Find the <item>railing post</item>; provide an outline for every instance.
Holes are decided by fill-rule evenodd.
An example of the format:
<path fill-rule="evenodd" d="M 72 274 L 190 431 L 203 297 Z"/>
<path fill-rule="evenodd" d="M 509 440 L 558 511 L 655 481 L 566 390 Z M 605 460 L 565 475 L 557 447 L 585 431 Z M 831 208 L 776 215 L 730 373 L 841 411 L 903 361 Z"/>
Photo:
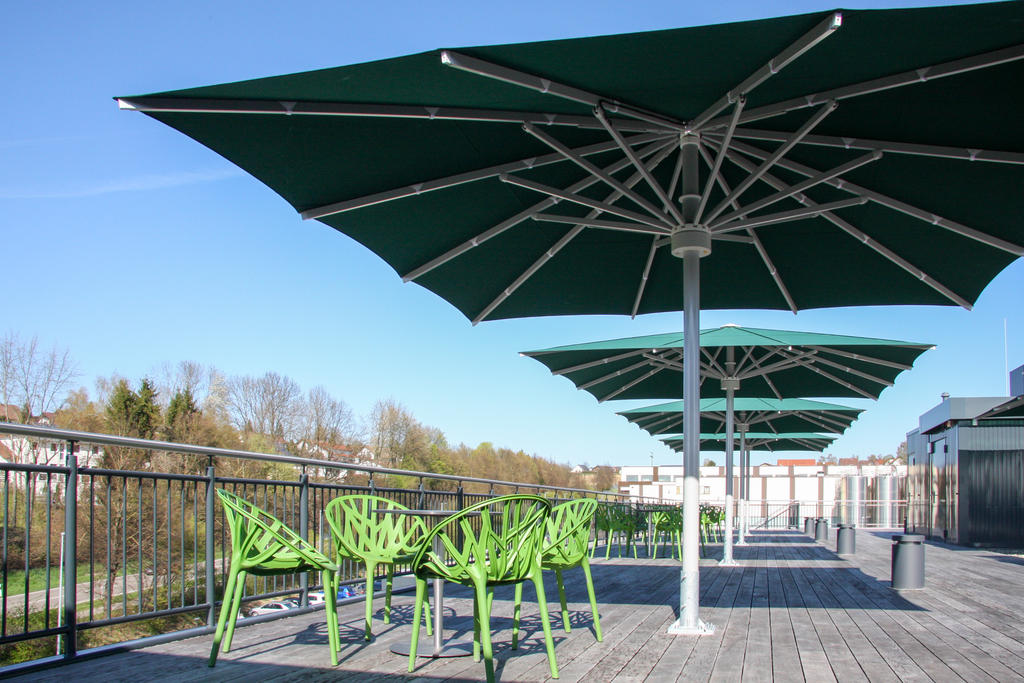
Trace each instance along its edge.
<path fill-rule="evenodd" d="M 77 561 L 76 555 L 77 543 L 77 485 L 78 468 L 74 441 L 67 441 L 66 464 L 69 470 L 65 480 L 65 502 L 64 571 L 65 578 L 63 614 L 65 630 L 63 643 L 65 660 L 76 657 L 77 649 Z"/>
<path fill-rule="evenodd" d="M 459 480 L 457 491 L 457 505 L 460 510 L 465 508 L 465 504 L 463 482 Z"/>
<path fill-rule="evenodd" d="M 207 472 L 205 525 L 206 531 L 205 548 L 206 600 L 209 605 L 207 623 L 210 628 L 214 627 L 216 622 L 215 613 L 215 508 L 214 504 L 215 490 L 215 473 L 211 457 Z"/>
<path fill-rule="evenodd" d="M 309 523 L 308 514 L 309 483 L 308 476 L 303 466 L 300 482 L 300 507 L 299 534 L 303 539 L 308 541 L 308 527 Z M 301 594 L 300 604 L 303 608 L 308 606 L 309 580 L 309 572 L 303 572 L 300 577 L 300 584 Z"/>

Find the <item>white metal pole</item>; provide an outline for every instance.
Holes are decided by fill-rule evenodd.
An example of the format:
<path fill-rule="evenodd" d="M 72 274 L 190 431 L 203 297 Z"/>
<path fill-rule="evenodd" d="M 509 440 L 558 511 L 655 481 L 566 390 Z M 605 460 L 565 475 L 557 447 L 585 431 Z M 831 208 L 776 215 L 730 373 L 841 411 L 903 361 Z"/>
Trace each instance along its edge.
<path fill-rule="evenodd" d="M 749 453 L 746 446 L 746 424 L 739 425 L 740 437 L 740 483 L 741 487 L 740 502 L 739 538 L 736 544 L 742 546 L 746 545 L 749 489 Z"/>
<path fill-rule="evenodd" d="M 719 564 L 725 566 L 735 566 L 736 562 L 733 558 L 733 530 L 734 518 L 733 507 L 734 501 L 733 478 L 734 436 L 734 405 L 735 381 L 732 377 L 735 368 L 734 355 L 734 348 L 730 346 L 726 350 L 727 355 L 726 368 L 730 377 L 723 381 L 726 393 L 726 480 L 725 503 L 725 527 L 726 533 L 723 542 L 723 557 Z"/>
<path fill-rule="evenodd" d="M 680 602 L 679 619 L 668 629 L 671 634 L 699 635 L 714 632 L 714 627 L 699 620 L 699 496 L 700 354 L 700 259 L 710 252 L 710 233 L 694 224 L 700 199 L 698 176 L 699 151 L 697 137 L 683 134 L 680 139 L 682 162 L 681 202 L 684 225 L 672 235 L 672 254 L 683 259 L 683 332 L 684 336 L 683 363 L 683 425 L 684 447 L 683 557 L 680 582 Z"/>

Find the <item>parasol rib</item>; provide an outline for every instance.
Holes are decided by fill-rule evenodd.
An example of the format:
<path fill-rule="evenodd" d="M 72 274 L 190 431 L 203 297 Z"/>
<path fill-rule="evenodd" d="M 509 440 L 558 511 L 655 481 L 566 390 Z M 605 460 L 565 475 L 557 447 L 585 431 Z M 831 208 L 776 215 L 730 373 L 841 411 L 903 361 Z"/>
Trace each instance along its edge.
<path fill-rule="evenodd" d="M 535 213 L 554 206 L 558 200 L 549 197 L 478 235 L 424 264 L 403 275 L 402 279 L 405 283 L 423 275 L 522 222 L 532 217 Z M 675 150 L 671 143 L 655 142 L 641 150 L 641 156 L 647 156 L 660 150 L 662 160 Z M 569 191 L 578 192 L 598 182 L 596 178 L 588 177 L 570 186 Z M 630 161 L 622 159 L 604 169 L 609 172 L 616 172 L 628 166 Z"/>
<path fill-rule="evenodd" d="M 877 397 L 870 392 L 855 385 L 832 374 L 809 362 L 797 360 L 797 364 L 802 366 L 852 391 L 859 394 L 863 397 L 869 399 L 876 399 Z M 887 386 L 892 383 L 884 382 Z"/>
<path fill-rule="evenodd" d="M 588 173 L 595 176 L 621 194 L 646 210 L 652 215 L 662 221 L 667 221 L 665 213 L 651 202 L 587 160 L 581 155 L 575 152 L 559 141 L 536 128 L 530 124 L 526 124 L 522 127 L 526 132 L 550 147 L 567 159 L 575 163 Z M 626 147 L 629 151 L 628 155 L 633 162 L 634 152 L 627 142 Z M 643 162 L 639 162 L 639 169 L 644 167 Z"/>
<path fill-rule="evenodd" d="M 747 94 L 835 32 L 842 24 L 842 13 L 834 12 L 812 29 L 756 71 L 690 122 L 689 127 L 691 131 L 699 131 L 705 124 L 731 104 Z"/>
<path fill-rule="evenodd" d="M 612 356 L 606 357 L 556 370 L 551 371 L 553 375 L 561 376 L 582 370 L 633 357 L 643 355 L 647 349 L 636 349 Z M 532 352 L 525 354 L 534 357 L 546 354 L 545 352 Z M 551 351 L 547 353 L 554 353 L 557 351 Z"/>
<path fill-rule="evenodd" d="M 510 175 L 502 175 L 498 177 L 504 182 L 515 185 L 557 198 L 565 200 L 603 212 L 609 213 L 657 228 L 670 231 L 671 226 L 630 210 L 622 208 L 610 203 L 588 198 L 570 191 L 564 190 L 541 183 Z"/>
<path fill-rule="evenodd" d="M 746 231 L 769 273 L 793 314 L 797 314 L 798 308 L 791 294 L 782 279 L 777 268 L 752 228 Z M 721 174 L 716 174 L 716 180 L 726 196 L 731 194 L 730 187 Z M 707 151 L 703 143 L 700 147 L 700 152 L 706 163 L 710 165 Z M 727 235 L 718 235 L 711 238 L 720 240 L 728 237 Z M 738 207 L 738 202 L 734 201 L 730 204 L 734 209 Z"/>
<path fill-rule="evenodd" d="M 529 123 L 590 129 L 601 129 L 600 123 L 590 116 L 543 112 L 400 104 L 239 99 L 143 97 L 132 98 L 117 98 L 119 109 L 149 113 L 189 113 L 243 115 L 321 116 L 330 117 L 423 119 L 428 120 L 466 121 L 496 123 Z M 665 125 L 644 125 L 636 121 L 622 120 L 621 128 L 631 132 L 665 132 Z"/>
<path fill-rule="evenodd" d="M 585 225 L 577 223 L 566 236 L 539 258 L 527 271 L 522 274 L 508 287 L 485 307 L 472 321 L 473 326 L 477 324 L 488 316 L 532 275 L 584 229 Z M 670 154 L 671 148 L 664 153 L 656 155 L 650 162 L 654 168 Z M 638 173 L 634 173 L 625 183 L 626 188 L 630 188 L 639 181 L 642 176 Z M 604 205 L 616 209 L 612 205 L 597 201 L 598 206 L 584 220 L 594 218 Z M 605 198 L 609 202 L 617 201 L 622 195 L 618 190 L 614 190 Z M 529 182 L 522 179 L 513 179 L 502 176 L 502 180 L 508 182 Z M 644 218 L 638 215 L 633 215 L 634 220 Z"/>
<path fill-rule="evenodd" d="M 669 235 L 669 231 L 635 223 L 628 223 L 601 219 L 538 213 L 530 217 L 534 220 L 538 221 L 571 224 L 577 224 L 592 228 L 637 233 L 659 235 Z"/>
<path fill-rule="evenodd" d="M 638 312 L 641 301 L 647 284 L 654 258 L 659 247 L 659 238 L 654 238 L 652 242 L 634 301 L 631 313 L 631 318 L 635 318 Z"/>
<path fill-rule="evenodd" d="M 863 196 L 859 196 L 822 204 L 809 205 L 802 208 L 738 220 L 722 225 L 712 230 L 713 235 L 739 230 L 743 230 L 768 225 L 791 222 L 797 220 L 820 217 L 822 213 L 867 203 L 869 199 Z"/>
<path fill-rule="evenodd" d="M 1024 153 L 982 149 L 978 148 L 964 148 L 855 138 L 818 135 L 808 135 L 803 139 L 802 144 L 837 148 L 875 150 L 879 152 L 972 161 L 1013 164 L 1024 164 Z M 785 139 L 789 133 L 775 131 L 740 128 L 733 135 L 737 138 L 777 142 Z"/>
<path fill-rule="evenodd" d="M 886 207 L 940 227 L 963 236 L 1018 256 L 1024 255 L 1024 247 L 972 228 L 869 189 L 841 179 L 832 179 L 826 183 L 841 190 L 868 197 L 872 201 Z M 815 175 L 818 171 L 797 162 L 789 160 L 782 160 L 777 164 L 782 168 L 806 176 Z M 734 143 L 732 148 L 758 158 L 765 154 L 761 149 L 741 143 Z"/>
<path fill-rule="evenodd" d="M 543 254 L 525 271 L 521 274 L 497 297 L 489 304 L 471 321 L 474 326 L 483 320 L 523 284 L 527 280 L 552 258 L 573 239 L 586 228 L 582 225 L 577 225 L 572 228 L 550 248 Z"/>
<path fill-rule="evenodd" d="M 700 223 L 711 192 L 719 177 L 720 171 L 725 158 L 725 153 L 729 146 L 738 121 L 746 102 L 746 98 L 741 96 L 736 103 L 731 121 L 720 144 L 718 152 L 713 163 L 702 193 L 696 213 L 695 223 Z"/>
<path fill-rule="evenodd" d="M 831 213 L 825 212 L 822 216 L 831 223 L 843 230 L 860 241 L 864 244 L 927 285 L 955 303 L 969 310 L 971 306 L 970 302 L 930 276 L 922 270 L 853 226 L 846 221 Z M 787 184 L 768 173 L 763 179 L 775 189 L 786 188 Z M 729 158 L 740 167 L 746 169 L 754 167 L 751 163 L 737 154 L 730 153 Z M 800 197 L 799 201 L 808 206 L 816 206 L 815 202 L 806 197 Z"/>
<path fill-rule="evenodd" d="M 299 213 L 304 220 L 316 219 L 399 199 L 499 176 L 503 173 L 527 170 L 541 166 L 565 162 L 564 156 L 558 153 L 554 153 L 543 156 L 528 158 L 437 179 L 430 180 L 361 197 L 346 200 L 304 210 Z M 619 147 L 614 142 L 604 142 L 586 146 L 572 151 L 581 156 L 603 153 Z M 653 141 L 664 140 L 664 136 L 652 135 L 640 135 L 629 138 L 630 144 L 645 144 Z"/>
<path fill-rule="evenodd" d="M 837 104 L 833 99 L 826 103 L 807 121 L 763 161 L 762 165 L 758 169 L 747 176 L 734 188 L 732 193 L 720 202 L 711 212 L 705 221 L 710 223 L 735 200 L 778 162 L 799 143 L 802 138 L 836 109 Z"/>
<path fill-rule="evenodd" d="M 645 181 L 658 196 L 679 225 L 687 223 L 679 209 L 667 194 L 665 190 L 657 181 L 643 163 L 637 156 L 626 140 L 611 121 L 606 116 L 603 106 L 599 106 L 594 109 L 595 116 L 602 124 L 621 150 L 629 159 L 633 165 L 643 176 Z"/>
<path fill-rule="evenodd" d="M 731 213 L 719 218 L 708 226 L 713 230 L 718 226 L 737 219 L 775 203 L 801 193 L 812 187 L 842 175 L 857 168 L 878 160 L 882 157 L 882 152 L 873 151 L 807 179 L 778 192 L 743 206 Z M 724 145 L 719 147 L 720 154 L 727 149 Z"/>
<path fill-rule="evenodd" d="M 608 102 L 616 112 L 662 126 L 670 130 L 685 131 L 685 124 L 669 117 L 635 107 L 577 88 L 535 75 L 445 49 L 441 54 L 442 64 L 470 73 L 526 88 L 542 93 L 597 107 L 602 102 Z"/>
<path fill-rule="evenodd" d="M 820 104 L 828 100 L 840 100 L 874 93 L 886 90 L 1000 65 L 1024 58 L 1024 44 L 1018 44 L 1010 47 L 965 58 L 910 70 L 902 73 L 883 77 L 799 97 L 773 104 L 747 110 L 741 119 L 741 124 L 772 117 Z M 728 121 L 722 116 L 708 122 L 704 129 L 727 125 Z"/>
<path fill-rule="evenodd" d="M 823 346 L 808 346 L 820 353 L 826 353 L 874 364 L 901 370 L 901 371 L 911 369 L 913 365 L 878 358 L 870 356 Z M 906 348 L 914 348 L 933 349 L 933 346 L 923 345 L 907 345 Z"/>

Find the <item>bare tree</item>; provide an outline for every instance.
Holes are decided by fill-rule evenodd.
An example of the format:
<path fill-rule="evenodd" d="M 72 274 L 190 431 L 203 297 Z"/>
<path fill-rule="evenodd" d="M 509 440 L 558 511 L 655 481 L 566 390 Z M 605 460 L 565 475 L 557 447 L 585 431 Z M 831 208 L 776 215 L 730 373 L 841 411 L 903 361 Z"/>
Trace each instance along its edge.
<path fill-rule="evenodd" d="M 301 438 L 305 445 L 307 451 L 321 449 L 327 446 L 341 446 L 352 440 L 355 430 L 355 421 L 352 411 L 343 401 L 335 399 L 323 386 L 317 386 L 309 391 L 305 402 Z"/>
<path fill-rule="evenodd" d="M 424 459 L 432 435 L 400 404 L 390 398 L 377 401 L 369 417 L 370 440 L 378 464 L 388 467 L 413 466 L 416 462 Z"/>
<path fill-rule="evenodd" d="M 301 389 L 295 381 L 274 372 L 269 372 L 261 377 L 244 376 L 231 378 L 227 383 L 227 402 L 232 420 L 240 430 L 292 440 L 298 431 L 302 409 Z"/>

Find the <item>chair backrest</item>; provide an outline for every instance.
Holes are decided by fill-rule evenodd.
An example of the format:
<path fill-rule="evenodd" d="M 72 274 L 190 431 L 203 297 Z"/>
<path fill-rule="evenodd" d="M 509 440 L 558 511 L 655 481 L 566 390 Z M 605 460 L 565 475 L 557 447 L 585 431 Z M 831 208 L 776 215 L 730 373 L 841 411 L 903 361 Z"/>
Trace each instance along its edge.
<path fill-rule="evenodd" d="M 473 504 L 438 523 L 429 533 L 413 562 L 414 571 L 423 572 L 464 584 L 472 575 L 483 576 L 490 584 L 518 582 L 530 577 L 539 563 L 546 527 L 545 523 L 551 510 L 550 502 L 538 496 L 517 494 L 499 497 Z M 439 546 L 438 551 L 433 548 L 435 540 Z"/>
<path fill-rule="evenodd" d="M 232 541 L 232 552 L 238 554 L 246 565 L 255 566 L 273 560 L 274 556 L 283 550 L 290 551 L 310 565 L 319 567 L 324 565 L 333 566 L 331 562 L 313 546 L 277 518 L 237 495 L 222 489 L 215 490 L 223 505 Z"/>
<path fill-rule="evenodd" d="M 412 554 L 417 549 L 427 530 L 421 519 L 412 515 L 377 512 L 381 510 L 409 510 L 405 506 L 386 498 L 368 494 L 354 494 L 336 497 L 325 506 L 324 514 L 332 533 L 337 551 L 344 558 L 365 561 L 369 558 L 377 562 L 392 562 L 395 558 Z"/>
<path fill-rule="evenodd" d="M 547 521 L 547 535 L 542 553 L 542 562 L 553 562 L 560 565 L 571 566 L 579 563 L 588 552 L 591 527 L 598 505 L 595 499 L 584 498 L 563 503 L 553 507 Z"/>

